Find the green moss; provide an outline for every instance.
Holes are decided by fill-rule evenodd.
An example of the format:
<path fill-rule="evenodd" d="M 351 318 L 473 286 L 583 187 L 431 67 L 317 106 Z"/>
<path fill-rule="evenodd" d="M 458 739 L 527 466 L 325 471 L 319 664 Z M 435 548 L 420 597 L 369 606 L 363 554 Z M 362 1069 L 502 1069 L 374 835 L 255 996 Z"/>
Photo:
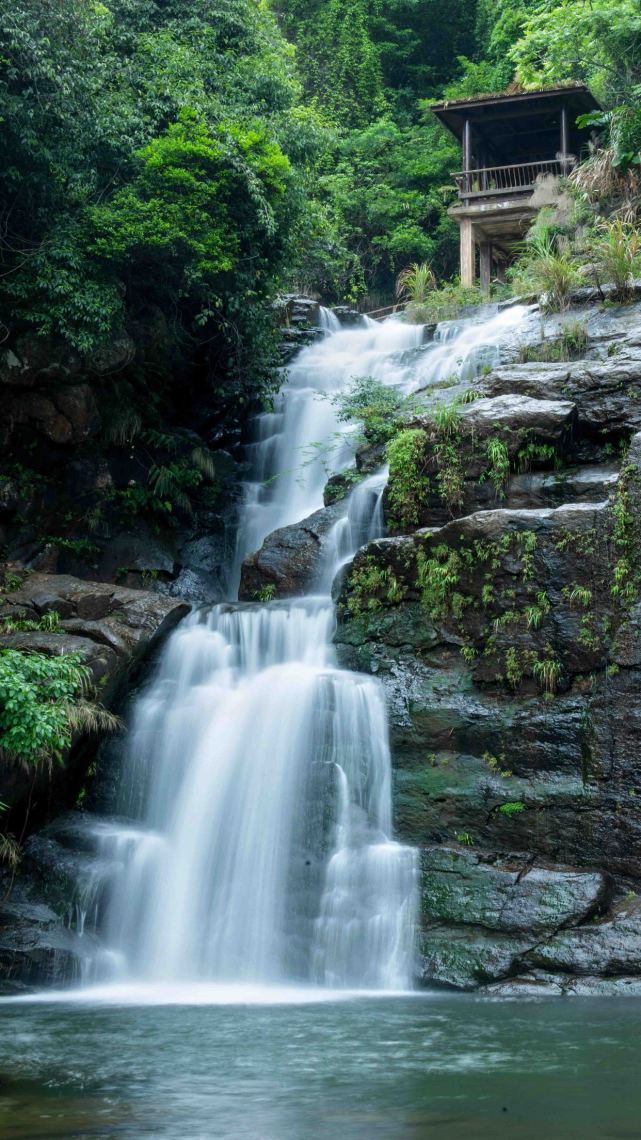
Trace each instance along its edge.
<path fill-rule="evenodd" d="M 521 801 L 511 801 L 504 803 L 498 808 L 498 812 L 503 815 L 509 817 L 519 814 L 526 810 L 526 805 Z"/>

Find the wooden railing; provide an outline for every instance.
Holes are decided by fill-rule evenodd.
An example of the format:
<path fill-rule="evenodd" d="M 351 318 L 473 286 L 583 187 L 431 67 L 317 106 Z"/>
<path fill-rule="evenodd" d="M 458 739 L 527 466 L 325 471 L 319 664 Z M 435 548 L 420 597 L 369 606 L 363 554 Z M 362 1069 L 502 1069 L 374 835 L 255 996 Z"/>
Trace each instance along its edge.
<path fill-rule="evenodd" d="M 389 316 L 405 308 L 405 302 L 402 302 L 367 312 L 363 314 L 374 320 L 383 320 Z"/>
<path fill-rule="evenodd" d="M 573 163 L 569 155 L 567 159 L 552 159 L 514 165 L 480 168 L 457 172 L 452 175 L 457 184 L 460 198 L 483 197 L 525 192 L 534 188 L 538 178 L 544 174 L 559 175 L 568 173 Z"/>

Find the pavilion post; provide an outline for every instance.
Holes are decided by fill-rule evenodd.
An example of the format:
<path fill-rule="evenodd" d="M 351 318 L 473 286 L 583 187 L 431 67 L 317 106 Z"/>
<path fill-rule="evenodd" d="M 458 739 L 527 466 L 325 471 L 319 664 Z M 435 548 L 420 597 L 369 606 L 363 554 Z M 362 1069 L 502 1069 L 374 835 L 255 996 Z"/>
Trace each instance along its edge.
<path fill-rule="evenodd" d="M 475 281 L 475 242 L 472 222 L 470 218 L 461 218 L 459 223 L 460 231 L 460 267 L 461 285 L 465 288 L 473 288 Z"/>
<path fill-rule="evenodd" d="M 492 246 L 491 241 L 484 239 L 480 244 L 480 285 L 481 291 L 485 294 L 489 294 L 491 282 L 492 252 Z"/>
<path fill-rule="evenodd" d="M 562 169 L 562 173 L 566 175 L 569 164 L 569 133 L 567 108 L 564 104 L 561 109 L 560 118 L 560 148 Z"/>
<path fill-rule="evenodd" d="M 464 193 L 468 194 L 471 190 L 471 179 L 470 172 L 472 164 L 471 127 L 470 119 L 466 119 L 464 124 L 463 137 L 463 161 L 464 179 L 463 181 Z"/>

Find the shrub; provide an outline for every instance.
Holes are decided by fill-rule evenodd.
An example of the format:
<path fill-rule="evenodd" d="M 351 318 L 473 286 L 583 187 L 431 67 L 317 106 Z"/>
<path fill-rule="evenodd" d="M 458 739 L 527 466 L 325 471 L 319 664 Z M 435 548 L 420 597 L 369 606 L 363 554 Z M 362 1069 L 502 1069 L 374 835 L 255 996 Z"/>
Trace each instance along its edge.
<path fill-rule="evenodd" d="M 11 649 L 0 650 L 0 732 L 2 740 L 1 751 L 5 758 L 27 765 L 50 763 L 52 759 L 62 763 L 64 753 L 71 743 L 75 731 L 113 731 L 121 722 L 101 706 L 89 701 L 90 671 L 77 653 L 54 656 Z"/>
<path fill-rule="evenodd" d="M 410 404 L 409 400 L 395 389 L 385 385 L 379 380 L 371 376 L 355 377 L 348 391 L 330 398 L 337 410 L 337 417 L 340 422 L 356 421 L 362 423 L 365 436 L 371 443 L 384 443 L 391 439 L 397 431 Z"/>

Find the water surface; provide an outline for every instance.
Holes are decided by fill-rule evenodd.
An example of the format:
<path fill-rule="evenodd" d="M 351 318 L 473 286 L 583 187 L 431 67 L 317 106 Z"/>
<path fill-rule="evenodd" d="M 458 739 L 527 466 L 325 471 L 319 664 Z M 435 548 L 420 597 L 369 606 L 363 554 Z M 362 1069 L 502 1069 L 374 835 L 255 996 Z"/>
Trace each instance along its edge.
<path fill-rule="evenodd" d="M 641 1136 L 641 1094 L 639 1044 L 641 1005 L 637 1001 L 587 999 L 509 1002 L 450 995 L 332 999 L 304 1002 L 279 1001 L 273 1004 L 147 1005 L 72 1002 L 4 1004 L 0 1010 L 0 1136 L 3 1140 L 158 1137 L 185 1140 L 458 1140 L 590 1140 Z"/>

